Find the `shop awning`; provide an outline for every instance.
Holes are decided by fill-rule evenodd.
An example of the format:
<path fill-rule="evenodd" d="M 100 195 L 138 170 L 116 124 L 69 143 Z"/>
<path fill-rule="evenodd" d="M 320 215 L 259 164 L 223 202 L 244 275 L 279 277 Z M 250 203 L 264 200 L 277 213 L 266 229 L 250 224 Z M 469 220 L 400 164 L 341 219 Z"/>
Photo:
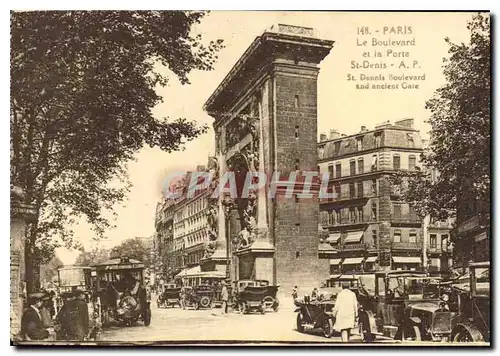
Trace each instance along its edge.
<path fill-rule="evenodd" d="M 337 243 L 341 236 L 341 233 L 330 233 L 328 239 L 327 237 L 326 242 L 331 243 Z"/>
<path fill-rule="evenodd" d="M 355 258 L 348 258 L 344 259 L 343 263 L 342 263 L 343 265 L 354 264 L 361 264 L 363 259 L 365 258 L 361 257 L 357 257 Z"/>
<path fill-rule="evenodd" d="M 363 235 L 364 231 L 352 231 L 347 233 L 347 237 L 345 238 L 344 243 L 352 243 L 359 242 L 361 239 Z"/>
<path fill-rule="evenodd" d="M 368 263 L 373 263 L 377 261 L 378 257 L 376 256 L 369 256 L 366 260 L 365 262 Z"/>
<path fill-rule="evenodd" d="M 190 277 L 198 275 L 201 273 L 201 269 L 200 266 L 194 266 L 196 267 L 186 268 L 182 270 L 173 278 L 178 279 L 185 277 Z"/>
<path fill-rule="evenodd" d="M 419 257 L 397 256 L 393 256 L 393 262 L 396 263 L 401 263 L 420 264 L 421 262 L 421 258 Z"/>
<path fill-rule="evenodd" d="M 336 279 L 340 277 L 342 275 L 340 274 L 332 274 L 331 276 L 330 274 L 330 279 Z"/>
<path fill-rule="evenodd" d="M 318 250 L 321 252 L 335 252 L 336 250 L 330 244 L 325 242 L 326 243 L 320 243 L 318 247 Z"/>
<path fill-rule="evenodd" d="M 340 258 L 336 258 L 334 259 L 330 259 L 330 265 L 339 265 L 341 260 Z"/>

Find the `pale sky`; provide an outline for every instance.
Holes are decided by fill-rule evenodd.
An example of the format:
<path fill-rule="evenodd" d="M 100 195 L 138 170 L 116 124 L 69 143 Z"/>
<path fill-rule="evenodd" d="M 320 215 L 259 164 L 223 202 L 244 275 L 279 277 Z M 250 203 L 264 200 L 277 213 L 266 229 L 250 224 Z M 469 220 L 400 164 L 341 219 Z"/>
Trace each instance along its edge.
<path fill-rule="evenodd" d="M 272 25 L 278 23 L 312 27 L 317 30 L 319 37 L 335 41 L 333 49 L 321 64 L 318 82 L 318 135 L 333 128 L 347 134 L 358 132 L 362 125 L 372 128 L 378 123 L 410 117 L 415 119 L 415 125 L 425 137 L 429 128 L 424 122 L 430 114 L 424 107 L 425 102 L 443 82 L 442 69 L 442 58 L 447 56 L 448 47 L 444 41 L 444 37 L 450 37 L 453 42 L 468 42 L 466 23 L 473 15 L 469 13 L 372 13 L 304 12 L 250 12 L 214 11 L 209 14 L 195 30 L 203 34 L 206 41 L 223 38 L 226 48 L 221 51 L 214 70 L 210 72 L 194 72 L 189 76 L 192 84 L 183 86 L 172 76 L 168 87 L 160 89 L 158 93 L 164 97 L 164 103 L 155 108 L 155 115 L 173 118 L 182 117 L 211 125 L 213 119 L 202 110 L 204 103 L 254 39 Z M 101 242 L 102 246 L 111 247 L 128 238 L 139 236 L 151 236 L 154 232 L 155 208 L 161 196 L 161 182 L 166 170 L 193 169 L 198 165 L 206 164 L 207 156 L 214 151 L 213 130 L 187 144 L 184 151 L 169 154 L 156 149 L 144 148 L 137 155 L 137 162 L 130 162 L 129 169 L 132 186 L 126 205 L 117 209 L 116 229 L 109 231 L 107 239 Z M 410 52 L 410 61 L 418 60 L 422 69 L 406 72 L 415 75 L 426 74 L 426 80 L 420 83 L 420 90 L 356 90 L 352 82 L 347 81 L 347 73 L 363 73 L 374 75 L 380 73 L 401 75 L 403 71 L 370 69 L 363 71 L 351 69 L 351 60 L 362 60 L 362 47 L 357 46 L 357 39 L 364 39 L 356 33 L 361 25 L 382 32 L 384 26 L 412 26 L 412 34 L 405 36 L 376 36 L 382 39 L 392 38 L 396 40 L 415 38 L 415 46 L 396 48 Z M 92 233 L 85 224 L 80 224 L 75 230 L 87 248 L 91 247 Z M 72 264 L 79 252 L 58 249 L 57 254 L 64 264 Z M 366 36 L 369 43 L 373 36 Z M 366 50 L 374 51 L 370 45 Z"/>

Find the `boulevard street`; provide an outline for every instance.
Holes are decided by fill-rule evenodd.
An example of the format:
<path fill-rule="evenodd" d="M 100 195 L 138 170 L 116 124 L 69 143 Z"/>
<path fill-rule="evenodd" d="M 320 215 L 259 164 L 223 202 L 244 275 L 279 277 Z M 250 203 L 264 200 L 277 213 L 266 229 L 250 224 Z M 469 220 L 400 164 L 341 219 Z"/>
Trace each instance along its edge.
<path fill-rule="evenodd" d="M 217 342 L 238 340 L 240 342 L 274 342 L 278 340 L 282 342 L 327 343 L 340 342 L 340 334 L 328 339 L 322 336 L 321 331 L 313 333 L 299 333 L 296 329 L 296 314 L 292 306 L 288 307 L 284 306 L 277 312 L 268 311 L 265 315 L 258 313 L 244 315 L 230 311 L 227 315 L 221 315 L 221 308 L 195 310 L 191 309 L 171 308 L 157 308 L 156 303 L 152 303 L 152 321 L 150 327 L 145 327 L 141 321 L 129 327 L 119 326 L 113 326 L 105 329 L 102 334 L 101 341 L 137 342 L 141 344 L 155 342 L 169 341 L 179 343 L 192 341 L 198 343 L 209 340 Z M 358 344 L 361 340 L 358 335 L 353 335 L 350 341 Z M 390 340 L 379 340 L 376 342 L 387 342 Z"/>

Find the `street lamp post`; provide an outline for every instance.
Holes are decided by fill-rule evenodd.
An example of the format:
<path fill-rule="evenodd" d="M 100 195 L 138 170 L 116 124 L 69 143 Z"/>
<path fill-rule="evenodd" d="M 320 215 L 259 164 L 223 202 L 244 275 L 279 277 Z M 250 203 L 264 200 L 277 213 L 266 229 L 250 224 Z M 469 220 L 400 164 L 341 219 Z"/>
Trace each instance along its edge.
<path fill-rule="evenodd" d="M 229 239 L 230 239 L 229 233 L 230 219 L 230 214 L 234 204 L 233 200 L 228 196 L 226 195 L 222 201 L 222 204 L 224 208 L 225 228 L 226 251 L 226 279 L 230 281 L 230 243 Z"/>

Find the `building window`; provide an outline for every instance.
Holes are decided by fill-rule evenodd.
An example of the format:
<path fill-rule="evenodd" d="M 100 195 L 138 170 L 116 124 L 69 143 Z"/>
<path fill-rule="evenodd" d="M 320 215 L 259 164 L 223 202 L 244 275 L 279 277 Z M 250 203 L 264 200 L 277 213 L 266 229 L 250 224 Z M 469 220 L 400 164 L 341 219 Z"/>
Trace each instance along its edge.
<path fill-rule="evenodd" d="M 299 163 L 300 163 L 299 159 L 295 159 L 295 170 L 298 171 L 299 169 Z"/>
<path fill-rule="evenodd" d="M 410 155 L 409 158 L 409 169 L 410 171 L 414 171 L 416 168 L 416 157 L 414 155 Z"/>
<path fill-rule="evenodd" d="M 357 146 L 357 150 L 359 151 L 363 150 L 363 137 L 358 137 L 356 138 Z"/>
<path fill-rule="evenodd" d="M 337 224 L 341 224 L 341 210 L 337 209 L 335 210 L 336 222 Z"/>
<path fill-rule="evenodd" d="M 295 99 L 294 104 L 295 108 L 298 108 L 299 106 L 299 96 L 297 95 L 295 95 Z"/>
<path fill-rule="evenodd" d="M 399 230 L 394 230 L 394 235 L 393 242 L 397 243 L 401 242 L 401 231 Z"/>
<path fill-rule="evenodd" d="M 441 249 L 445 251 L 446 251 L 448 246 L 447 247 L 448 241 L 448 235 L 441 235 Z"/>
<path fill-rule="evenodd" d="M 362 198 L 363 196 L 363 183 L 362 181 L 357 183 L 357 196 L 358 198 Z"/>
<path fill-rule="evenodd" d="M 381 134 L 382 133 L 379 132 L 375 133 L 374 138 L 375 136 L 375 146 L 376 148 L 380 147 L 381 139 Z"/>
<path fill-rule="evenodd" d="M 297 124 L 295 127 L 295 138 L 298 139 L 299 137 L 299 127 Z"/>
<path fill-rule="evenodd" d="M 356 221 L 356 212 L 355 208 L 349 208 L 350 220 L 351 223 L 355 223 Z"/>
<path fill-rule="evenodd" d="M 338 183 L 336 184 L 335 185 L 335 195 L 336 199 L 341 199 L 341 187 L 339 183 Z"/>
<path fill-rule="evenodd" d="M 372 171 L 376 171 L 378 168 L 378 157 L 377 155 L 373 155 L 372 158 L 372 168 L 371 166 Z"/>
<path fill-rule="evenodd" d="M 371 217 L 372 221 L 376 221 L 377 219 L 377 203 L 372 203 Z"/>
<path fill-rule="evenodd" d="M 414 148 L 415 146 L 414 138 L 412 133 L 407 133 L 407 138 L 409 146 L 409 147 Z"/>
<path fill-rule="evenodd" d="M 401 214 L 402 210 L 402 208 L 401 204 L 397 203 L 393 203 L 393 216 L 395 220 L 401 220 L 402 216 Z"/>
<path fill-rule="evenodd" d="M 336 178 L 340 178 L 342 176 L 341 169 L 341 163 L 337 163 L 335 166 L 336 174 Z"/>
<path fill-rule="evenodd" d="M 351 198 L 355 198 L 355 184 L 353 183 L 349 183 L 349 197 Z"/>
<path fill-rule="evenodd" d="M 374 179 L 372 181 L 372 194 L 375 196 L 377 196 L 377 181 L 378 180 Z"/>
<path fill-rule="evenodd" d="M 353 160 L 351 160 L 350 163 L 350 174 L 351 176 L 356 174 L 356 162 Z"/>
<path fill-rule="evenodd" d="M 298 258 L 300 257 L 300 251 L 296 251 L 296 255 L 295 253 L 297 259 Z"/>
<path fill-rule="evenodd" d="M 374 247 L 377 247 L 378 249 L 378 237 L 377 230 L 372 230 L 372 236 Z"/>
<path fill-rule="evenodd" d="M 358 207 L 357 210 L 357 218 L 358 222 L 363 222 L 363 207 Z"/>
<path fill-rule="evenodd" d="M 341 142 L 342 141 L 339 141 L 334 143 L 334 156 L 338 156 L 340 154 Z"/>
<path fill-rule="evenodd" d="M 358 161 L 358 174 L 360 174 L 364 173 L 364 162 L 363 158 L 359 158 Z"/>
<path fill-rule="evenodd" d="M 417 233 L 415 231 L 411 231 L 409 234 L 409 242 L 412 243 L 416 243 L 417 241 Z"/>
<path fill-rule="evenodd" d="M 393 158 L 393 169 L 395 170 L 399 170 L 401 168 L 400 163 L 400 156 L 398 155 L 394 155 Z"/>
<path fill-rule="evenodd" d="M 334 169 L 333 165 L 329 165 L 328 168 L 328 173 L 330 178 L 334 178 Z"/>

